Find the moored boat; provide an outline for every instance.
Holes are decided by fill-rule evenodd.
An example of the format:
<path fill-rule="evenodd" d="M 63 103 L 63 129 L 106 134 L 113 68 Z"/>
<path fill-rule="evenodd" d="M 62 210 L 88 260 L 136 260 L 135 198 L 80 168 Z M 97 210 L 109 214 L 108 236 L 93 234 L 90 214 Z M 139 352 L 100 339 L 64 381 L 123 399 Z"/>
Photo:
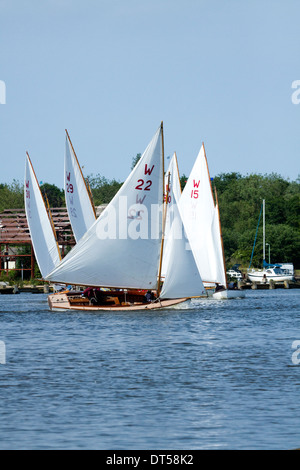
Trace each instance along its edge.
<path fill-rule="evenodd" d="M 247 275 L 249 280 L 254 283 L 261 283 L 268 284 L 271 280 L 275 283 L 278 282 L 293 281 L 294 277 L 292 273 L 287 270 L 281 268 L 281 264 L 275 264 L 267 263 L 265 259 L 266 257 L 266 250 L 265 221 L 265 200 L 263 200 L 259 217 L 256 235 L 257 236 L 258 229 L 260 224 L 261 212 L 263 215 L 263 270 L 257 269 L 259 270 L 252 269 L 250 272 L 256 241 L 256 236 L 255 238 L 251 257 Z"/>
<path fill-rule="evenodd" d="M 248 272 L 248 278 L 251 282 L 260 283 L 270 283 L 270 281 L 279 282 L 289 281 L 293 281 L 294 280 L 294 276 L 288 273 L 283 269 L 279 267 L 273 267 L 271 266 L 262 270 L 253 270 Z"/>

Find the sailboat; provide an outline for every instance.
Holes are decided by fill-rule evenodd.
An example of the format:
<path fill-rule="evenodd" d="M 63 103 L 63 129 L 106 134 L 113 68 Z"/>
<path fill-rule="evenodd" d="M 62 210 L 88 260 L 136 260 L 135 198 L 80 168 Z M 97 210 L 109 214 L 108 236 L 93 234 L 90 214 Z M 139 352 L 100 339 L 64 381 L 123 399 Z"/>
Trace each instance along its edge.
<path fill-rule="evenodd" d="M 87 287 L 84 292 L 70 292 L 51 294 L 48 298 L 50 309 L 99 310 L 128 310 L 155 309 L 175 305 L 187 300 L 188 296 L 173 298 L 161 299 L 161 277 L 164 242 L 165 209 L 164 198 L 164 153 L 163 124 L 161 124 L 139 161 L 119 191 L 100 216 L 80 239 L 76 245 L 50 274 L 45 277 L 46 281 Z M 152 295 L 152 300 L 147 295 Z"/>
<path fill-rule="evenodd" d="M 42 277 L 45 278 L 52 270 L 58 266 L 61 260 L 61 256 L 50 211 L 48 212 L 29 155 L 27 151 L 26 155 L 24 192 L 25 208 L 27 221 L 36 258 Z"/>
<path fill-rule="evenodd" d="M 265 200 L 263 200 L 260 214 L 257 229 L 258 230 L 259 225 L 262 211 L 263 215 L 263 270 L 254 270 L 250 271 L 256 240 L 256 236 L 255 238 L 252 253 L 248 270 L 248 278 L 251 282 L 267 284 L 271 281 L 277 282 L 292 281 L 294 280 L 294 276 L 287 271 L 281 268 L 281 264 L 271 264 L 266 262 L 266 258 L 265 223 Z M 257 237 L 257 231 L 256 234 Z"/>
<path fill-rule="evenodd" d="M 96 220 L 96 211 L 91 196 L 90 190 L 85 180 L 77 157 L 69 135 L 66 129 L 65 165 L 65 176 L 64 180 L 66 205 L 75 239 L 77 243 Z"/>
<path fill-rule="evenodd" d="M 219 211 L 218 201 L 214 199 L 212 185 L 205 150 L 204 143 L 202 145 L 180 199 L 179 205 L 185 230 L 189 241 L 190 249 L 193 253 L 197 266 L 205 287 L 214 289 L 213 297 L 221 299 L 228 298 L 245 297 L 245 292 L 240 289 L 229 289 L 227 281 L 224 251 Z"/>

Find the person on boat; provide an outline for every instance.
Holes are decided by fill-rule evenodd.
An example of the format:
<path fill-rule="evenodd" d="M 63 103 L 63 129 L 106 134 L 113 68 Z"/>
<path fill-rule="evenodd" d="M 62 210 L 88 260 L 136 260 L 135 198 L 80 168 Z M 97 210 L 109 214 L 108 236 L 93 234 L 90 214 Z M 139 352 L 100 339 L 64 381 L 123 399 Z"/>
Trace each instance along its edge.
<path fill-rule="evenodd" d="M 93 287 L 89 287 L 85 289 L 82 294 L 83 297 L 87 297 L 89 299 L 92 297 L 93 293 Z"/>
<path fill-rule="evenodd" d="M 146 302 L 151 302 L 151 292 L 149 289 L 145 295 L 145 298 Z"/>
<path fill-rule="evenodd" d="M 216 292 L 225 290 L 224 286 L 218 283 L 216 283 L 215 293 Z"/>
<path fill-rule="evenodd" d="M 149 289 L 145 295 L 145 298 L 146 302 L 151 302 L 155 300 L 156 299 L 154 293 L 151 291 Z"/>
<path fill-rule="evenodd" d="M 100 304 L 103 300 L 103 296 L 100 288 L 90 287 L 88 287 L 83 291 L 82 296 L 88 298 L 91 304 Z"/>

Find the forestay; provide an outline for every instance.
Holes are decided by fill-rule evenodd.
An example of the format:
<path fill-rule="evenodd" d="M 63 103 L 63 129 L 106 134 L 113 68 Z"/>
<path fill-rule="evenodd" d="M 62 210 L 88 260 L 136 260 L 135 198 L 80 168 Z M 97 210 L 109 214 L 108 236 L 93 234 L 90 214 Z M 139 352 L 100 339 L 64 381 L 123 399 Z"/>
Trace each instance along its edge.
<path fill-rule="evenodd" d="M 48 276 L 47 280 L 58 282 L 91 286 L 148 289 L 156 289 L 162 232 L 163 168 L 162 125 L 156 133 L 137 164 L 117 194 L 100 216 L 56 269 Z"/>
<path fill-rule="evenodd" d="M 24 193 L 26 217 L 36 258 L 42 277 L 45 278 L 59 263 L 61 259 L 59 248 L 57 244 L 55 236 L 40 189 L 29 155 L 27 153 L 25 168 L 25 178 Z"/>
<path fill-rule="evenodd" d="M 96 220 L 95 210 L 83 175 L 76 155 L 69 136 L 66 130 L 65 163 L 65 176 L 64 180 L 65 184 L 65 199 L 70 221 L 76 242 L 78 242 Z"/>

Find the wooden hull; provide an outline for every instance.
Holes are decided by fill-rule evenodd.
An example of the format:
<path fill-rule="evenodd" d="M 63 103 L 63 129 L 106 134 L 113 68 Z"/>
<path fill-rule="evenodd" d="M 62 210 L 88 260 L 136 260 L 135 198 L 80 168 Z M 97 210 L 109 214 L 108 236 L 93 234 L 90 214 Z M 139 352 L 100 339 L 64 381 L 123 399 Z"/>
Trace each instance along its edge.
<path fill-rule="evenodd" d="M 185 302 L 187 298 L 164 300 L 146 303 L 137 302 L 132 304 L 116 305 L 118 304 L 108 305 L 90 305 L 89 301 L 77 294 L 73 296 L 66 293 L 56 293 L 48 296 L 48 303 L 51 310 L 62 310 L 97 311 L 127 311 L 150 310 L 155 310 L 163 308 L 167 308 Z"/>

